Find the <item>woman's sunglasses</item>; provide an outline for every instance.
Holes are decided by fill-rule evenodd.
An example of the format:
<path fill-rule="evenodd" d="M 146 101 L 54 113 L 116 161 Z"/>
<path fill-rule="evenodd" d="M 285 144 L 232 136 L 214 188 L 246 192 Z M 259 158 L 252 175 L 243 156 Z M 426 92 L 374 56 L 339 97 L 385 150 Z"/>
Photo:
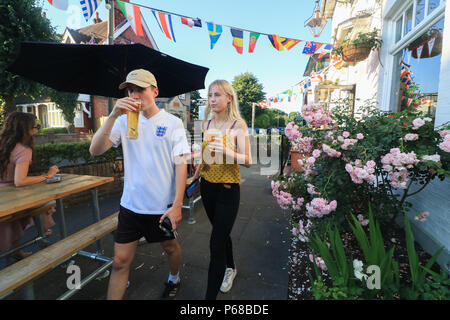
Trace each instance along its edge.
<path fill-rule="evenodd" d="M 32 128 L 39 130 L 41 129 L 41 125 L 39 124 L 36 125 Z"/>

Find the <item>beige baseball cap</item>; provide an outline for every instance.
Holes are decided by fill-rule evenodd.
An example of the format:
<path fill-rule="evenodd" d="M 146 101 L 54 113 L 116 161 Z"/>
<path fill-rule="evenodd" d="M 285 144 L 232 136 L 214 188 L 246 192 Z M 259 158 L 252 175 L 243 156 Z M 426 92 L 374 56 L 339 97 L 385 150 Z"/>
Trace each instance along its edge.
<path fill-rule="evenodd" d="M 157 88 L 157 82 L 153 74 L 150 72 L 146 70 L 142 69 L 132 70 L 128 75 L 127 74 L 126 81 L 120 84 L 119 89 L 123 89 L 125 88 L 127 84 L 133 84 L 143 88 L 146 88 L 152 85 Z"/>

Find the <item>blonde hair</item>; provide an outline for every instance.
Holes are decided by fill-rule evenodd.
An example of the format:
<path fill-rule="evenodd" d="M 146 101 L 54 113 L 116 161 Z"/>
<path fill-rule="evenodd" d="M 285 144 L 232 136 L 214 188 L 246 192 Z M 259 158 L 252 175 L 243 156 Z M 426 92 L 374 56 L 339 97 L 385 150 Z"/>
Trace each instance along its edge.
<path fill-rule="evenodd" d="M 207 105 L 205 110 L 204 119 L 202 123 L 202 127 L 205 128 L 205 125 L 208 120 L 209 116 L 211 113 L 211 107 L 209 101 L 209 94 L 212 87 L 216 86 L 221 89 L 224 93 L 232 98 L 231 102 L 228 105 L 228 120 L 238 120 L 242 119 L 239 110 L 237 96 L 235 91 L 232 86 L 228 81 L 224 80 L 215 80 L 209 85 L 208 90 L 208 100 Z"/>

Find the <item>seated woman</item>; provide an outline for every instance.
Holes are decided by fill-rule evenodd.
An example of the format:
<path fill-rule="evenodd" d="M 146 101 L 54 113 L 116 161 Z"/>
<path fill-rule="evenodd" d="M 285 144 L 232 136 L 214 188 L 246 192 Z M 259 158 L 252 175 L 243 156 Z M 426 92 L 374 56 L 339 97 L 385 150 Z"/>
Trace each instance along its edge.
<path fill-rule="evenodd" d="M 17 187 L 27 186 L 45 181 L 47 177 L 52 177 L 60 171 L 57 166 L 50 167 L 46 176 L 28 176 L 29 167 L 34 157 L 34 143 L 33 136 L 39 128 L 36 118 L 33 114 L 18 112 L 12 112 L 6 119 L 0 132 L 0 191 L 1 187 L 13 184 Z M 9 222 L 0 223 L 0 251 L 5 251 L 17 246 L 26 229 L 34 225 L 34 220 L 30 217 L 26 217 Z M 43 226 L 47 237 L 52 232 L 49 228 L 55 225 L 52 215 L 55 211 L 54 206 L 51 209 L 42 215 Z M 33 253 L 25 252 L 19 249 L 13 256 L 19 260 Z"/>

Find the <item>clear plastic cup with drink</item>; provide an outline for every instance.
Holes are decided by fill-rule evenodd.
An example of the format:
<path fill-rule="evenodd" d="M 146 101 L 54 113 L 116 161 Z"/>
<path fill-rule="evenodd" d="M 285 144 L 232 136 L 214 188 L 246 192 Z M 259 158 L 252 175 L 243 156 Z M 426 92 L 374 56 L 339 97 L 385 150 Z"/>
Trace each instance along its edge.
<path fill-rule="evenodd" d="M 138 105 L 136 111 L 133 111 L 127 110 L 127 131 L 126 138 L 129 139 L 137 139 L 138 137 L 138 132 L 139 116 L 141 108 L 141 101 L 137 100 L 136 103 Z"/>

